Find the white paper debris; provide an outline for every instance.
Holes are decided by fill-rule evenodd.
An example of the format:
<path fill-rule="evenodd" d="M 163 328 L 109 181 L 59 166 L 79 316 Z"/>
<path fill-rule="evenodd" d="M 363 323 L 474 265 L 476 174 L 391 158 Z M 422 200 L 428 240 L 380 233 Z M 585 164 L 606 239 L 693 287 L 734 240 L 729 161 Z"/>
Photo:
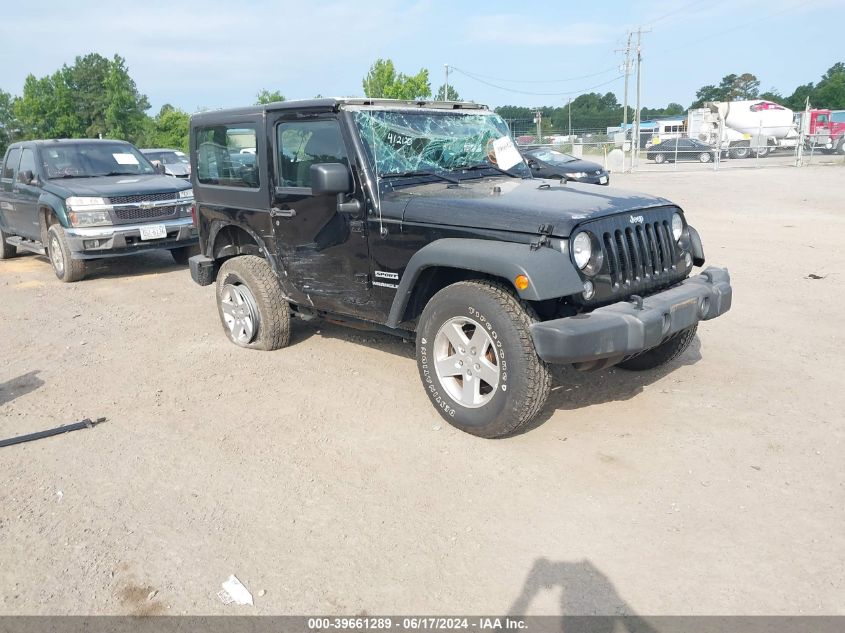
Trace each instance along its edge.
<path fill-rule="evenodd" d="M 504 136 L 492 142 L 498 167 L 502 169 L 507 170 L 522 162 L 523 158 L 513 143 L 510 137 Z"/>
<path fill-rule="evenodd" d="M 134 155 L 130 153 L 113 153 L 114 160 L 121 165 L 138 165 L 139 163 L 138 159 Z"/>
<path fill-rule="evenodd" d="M 217 595 L 224 604 L 254 605 L 253 596 L 241 582 L 234 575 L 230 575 L 229 580 L 222 582 L 222 591 L 219 591 Z"/>

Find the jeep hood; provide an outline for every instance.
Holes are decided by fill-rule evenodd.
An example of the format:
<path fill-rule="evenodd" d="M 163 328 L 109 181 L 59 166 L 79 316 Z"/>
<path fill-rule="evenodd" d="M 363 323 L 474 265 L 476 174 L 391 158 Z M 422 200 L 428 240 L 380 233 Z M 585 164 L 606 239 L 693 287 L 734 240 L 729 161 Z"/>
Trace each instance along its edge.
<path fill-rule="evenodd" d="M 557 237 L 568 237 L 576 226 L 586 221 L 610 215 L 672 205 L 668 200 L 650 195 L 594 185 L 570 183 L 562 186 L 557 180 L 484 178 L 477 180 L 464 181 L 458 186 L 440 182 L 399 188 L 383 196 L 384 214 L 406 222 L 508 231 L 536 234 L 541 225 L 553 225 L 551 234 Z"/>
<path fill-rule="evenodd" d="M 105 197 L 131 195 L 140 195 L 156 193 L 173 193 L 190 188 L 190 183 L 184 180 L 157 174 L 148 175 L 114 176 L 87 178 L 70 178 L 46 180 L 44 184 L 44 189 L 61 197 L 80 196 Z"/>

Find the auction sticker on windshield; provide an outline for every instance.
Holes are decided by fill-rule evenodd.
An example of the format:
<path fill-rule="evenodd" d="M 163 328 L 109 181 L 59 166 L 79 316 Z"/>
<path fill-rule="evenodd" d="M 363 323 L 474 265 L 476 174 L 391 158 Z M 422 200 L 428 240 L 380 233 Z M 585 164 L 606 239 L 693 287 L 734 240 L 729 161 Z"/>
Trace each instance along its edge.
<path fill-rule="evenodd" d="M 125 165 L 138 165 L 139 163 L 138 159 L 134 155 L 130 153 L 113 153 L 113 157 L 118 164 Z"/>
<path fill-rule="evenodd" d="M 522 157 L 510 138 L 507 135 L 493 141 L 493 146 L 498 167 L 502 169 L 507 170 L 522 162 Z"/>
<path fill-rule="evenodd" d="M 141 226 L 140 229 L 140 234 L 141 240 L 161 239 L 167 237 L 166 227 L 160 223 L 155 225 Z"/>

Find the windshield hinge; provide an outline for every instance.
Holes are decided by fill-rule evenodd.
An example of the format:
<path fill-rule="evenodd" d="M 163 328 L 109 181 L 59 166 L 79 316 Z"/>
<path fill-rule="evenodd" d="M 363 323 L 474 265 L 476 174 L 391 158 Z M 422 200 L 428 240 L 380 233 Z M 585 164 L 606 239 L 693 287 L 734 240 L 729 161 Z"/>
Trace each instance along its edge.
<path fill-rule="evenodd" d="M 552 232 L 554 228 L 554 225 L 548 224 L 541 224 L 538 228 L 538 232 L 541 234 L 539 238 L 530 243 L 530 249 L 533 251 L 550 244 L 549 236 Z"/>

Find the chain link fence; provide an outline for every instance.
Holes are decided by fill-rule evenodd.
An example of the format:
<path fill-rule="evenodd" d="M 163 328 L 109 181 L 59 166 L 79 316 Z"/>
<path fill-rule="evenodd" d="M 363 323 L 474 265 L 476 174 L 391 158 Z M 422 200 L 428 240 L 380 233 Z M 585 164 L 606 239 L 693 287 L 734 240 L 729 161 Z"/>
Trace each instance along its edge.
<path fill-rule="evenodd" d="M 538 130 L 536 122 L 530 119 L 508 121 L 513 138 L 518 147 L 546 147 L 574 157 L 598 163 L 611 172 L 715 171 L 731 169 L 845 164 L 845 134 L 820 131 L 808 132 L 808 126 L 798 123 L 786 130 L 760 126 L 752 132 L 726 131 L 723 121 L 717 123 L 711 136 L 690 133 L 687 121 L 679 118 L 659 126 L 641 127 L 638 144 L 631 140 L 636 135 L 634 130 L 594 129 L 555 130 L 545 126 Z"/>

